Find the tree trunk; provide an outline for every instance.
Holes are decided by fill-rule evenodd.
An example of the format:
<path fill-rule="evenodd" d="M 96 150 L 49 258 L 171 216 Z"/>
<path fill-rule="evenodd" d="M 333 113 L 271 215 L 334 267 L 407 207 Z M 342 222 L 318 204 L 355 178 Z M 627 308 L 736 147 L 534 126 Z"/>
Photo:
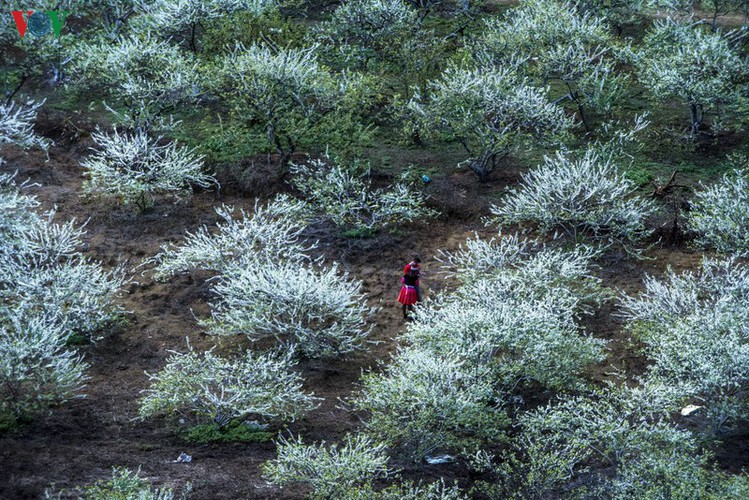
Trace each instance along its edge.
<path fill-rule="evenodd" d="M 692 137 L 696 136 L 703 121 L 704 115 L 702 111 L 702 106 L 696 102 L 692 102 L 690 105 L 691 131 Z"/>
<path fill-rule="evenodd" d="M 11 92 L 7 93 L 6 106 L 11 104 L 9 103 L 11 103 L 14 96 L 18 93 L 25 82 L 28 78 L 28 75 L 23 75 L 20 80 L 20 81 L 16 87 Z"/>
<path fill-rule="evenodd" d="M 193 53 L 197 53 L 196 38 L 196 33 L 197 23 L 193 22 L 191 25 L 190 43 L 191 49 Z"/>
<path fill-rule="evenodd" d="M 565 80 L 565 83 L 568 89 L 568 95 L 569 99 L 573 101 L 576 105 L 585 129 L 588 134 L 590 131 L 590 127 L 583 107 L 582 103 L 579 98 L 579 93 L 573 90 L 571 83 Z"/>
<path fill-rule="evenodd" d="M 476 173 L 480 182 L 484 182 L 488 181 L 490 175 L 496 165 L 497 153 L 483 153 L 480 157 L 472 159 L 469 164 L 469 168 Z"/>

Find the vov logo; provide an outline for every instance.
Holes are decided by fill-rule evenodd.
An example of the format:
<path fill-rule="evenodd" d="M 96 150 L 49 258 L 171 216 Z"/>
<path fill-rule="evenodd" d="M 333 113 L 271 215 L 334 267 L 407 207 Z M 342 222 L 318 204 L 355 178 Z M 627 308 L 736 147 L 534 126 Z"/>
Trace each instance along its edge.
<path fill-rule="evenodd" d="M 55 37 L 59 37 L 62 28 L 69 12 L 63 11 L 30 11 L 12 11 L 11 13 L 16 24 L 20 37 L 23 38 L 27 31 L 37 37 L 42 37 L 47 35 L 52 31 Z"/>

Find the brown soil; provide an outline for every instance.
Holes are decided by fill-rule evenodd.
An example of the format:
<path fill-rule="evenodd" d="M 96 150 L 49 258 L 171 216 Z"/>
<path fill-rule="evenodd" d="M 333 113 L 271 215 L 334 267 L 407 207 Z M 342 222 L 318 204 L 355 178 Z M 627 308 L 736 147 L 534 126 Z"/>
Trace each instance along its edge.
<path fill-rule="evenodd" d="M 154 372 L 163 367 L 169 350 L 185 350 L 185 337 L 197 348 L 207 348 L 215 342 L 201 332 L 193 316 L 206 317 L 211 293 L 204 274 L 196 273 L 159 284 L 138 270 L 121 303 L 130 311 L 128 323 L 97 344 L 83 349 L 91 370 L 85 397 L 60 405 L 12 435 L 0 435 L 0 499 L 39 498 L 53 482 L 56 490 L 92 482 L 110 476 L 112 466 L 140 467 L 143 475 L 158 484 L 167 484 L 178 489 L 188 482 L 193 486 L 192 498 L 303 498 L 304 490 L 271 488 L 261 477 L 259 466 L 274 455 L 274 444 L 236 444 L 194 445 L 183 442 L 163 420 L 140 421 L 137 417 L 137 402 L 147 384 L 146 372 Z M 372 340 L 381 341 L 365 353 L 351 359 L 331 362 L 306 362 L 299 366 L 308 390 L 325 399 L 318 409 L 288 427 L 291 432 L 303 435 L 306 441 L 335 441 L 359 425 L 358 417 L 341 408 L 340 400 L 353 393 L 362 370 L 375 366 L 396 348 L 393 339 L 405 328 L 395 298 L 399 285 L 399 271 L 414 251 L 422 255 L 427 276 L 423 279 L 426 297 L 449 286 L 435 258 L 440 250 L 454 250 L 475 231 L 487 237 L 492 233 L 480 221 L 492 196 L 504 186 L 517 180 L 517 172 L 509 172 L 482 186 L 468 173 L 455 174 L 449 179 L 435 180 L 433 203 L 450 213 L 450 218 L 406 228 L 402 236 L 385 236 L 352 244 L 322 233 L 322 248 L 328 260 L 337 260 L 356 277 L 363 280 L 372 305 L 383 307 L 373 319 L 376 325 Z M 27 190 L 41 199 L 45 210 L 57 206 L 57 219 L 87 221 L 86 253 L 109 267 L 124 261 L 130 269 L 158 252 L 161 245 L 182 240 L 185 231 L 216 222 L 214 206 L 224 203 L 251 208 L 255 202 L 237 189 L 197 193 L 188 203 L 176 205 L 161 199 L 152 212 L 134 216 L 127 209 L 96 200 L 87 202 L 78 196 L 83 178 L 78 161 L 90 144 L 88 139 L 51 148 L 49 162 L 43 153 L 4 149 L 5 170 L 18 170 L 19 180 L 28 179 L 41 185 Z M 643 273 L 660 274 L 668 264 L 677 270 L 697 267 L 701 255 L 684 248 L 658 248 L 649 254 L 655 260 L 637 261 L 613 254 L 601 263 L 600 275 L 607 286 L 629 293 L 640 291 Z M 604 379 L 614 368 L 637 372 L 643 369 L 645 361 L 633 355 L 620 323 L 611 315 L 616 306 L 608 305 L 584 322 L 593 335 L 612 340 L 609 362 L 595 370 L 594 377 Z M 408 478 L 467 480 L 466 469 L 460 464 L 433 466 L 395 463 Z M 720 458 L 734 471 L 748 462 L 746 438 L 730 447 L 731 456 Z M 171 463 L 183 451 L 195 457 L 191 464 Z M 450 183 L 458 199 L 448 199 Z"/>

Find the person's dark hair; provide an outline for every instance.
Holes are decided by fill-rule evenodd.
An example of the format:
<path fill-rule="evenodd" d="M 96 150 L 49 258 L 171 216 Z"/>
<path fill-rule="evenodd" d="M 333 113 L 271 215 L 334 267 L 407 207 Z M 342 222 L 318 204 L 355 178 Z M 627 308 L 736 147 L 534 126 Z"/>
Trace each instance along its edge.
<path fill-rule="evenodd" d="M 420 263 L 421 263 L 421 259 L 420 259 L 419 255 L 414 255 L 413 258 L 413 262 Z"/>

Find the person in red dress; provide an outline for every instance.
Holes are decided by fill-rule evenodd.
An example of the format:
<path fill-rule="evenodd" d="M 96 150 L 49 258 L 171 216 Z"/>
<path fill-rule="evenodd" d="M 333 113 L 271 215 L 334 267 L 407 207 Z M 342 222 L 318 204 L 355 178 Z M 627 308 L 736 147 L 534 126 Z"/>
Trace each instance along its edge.
<path fill-rule="evenodd" d="M 421 260 L 418 255 L 414 255 L 412 261 L 404 267 L 404 275 L 405 275 L 411 272 L 416 272 L 416 282 L 415 286 L 418 298 L 418 302 L 422 302 L 422 295 L 419 280 L 421 272 L 421 265 L 420 267 Z"/>
<path fill-rule="evenodd" d="M 405 273 L 401 281 L 403 283 L 397 300 L 402 304 L 404 319 L 409 319 L 408 310 L 413 310 L 413 305 L 417 303 L 419 299 L 417 291 L 418 275 L 418 271 L 409 268 L 409 271 Z"/>

